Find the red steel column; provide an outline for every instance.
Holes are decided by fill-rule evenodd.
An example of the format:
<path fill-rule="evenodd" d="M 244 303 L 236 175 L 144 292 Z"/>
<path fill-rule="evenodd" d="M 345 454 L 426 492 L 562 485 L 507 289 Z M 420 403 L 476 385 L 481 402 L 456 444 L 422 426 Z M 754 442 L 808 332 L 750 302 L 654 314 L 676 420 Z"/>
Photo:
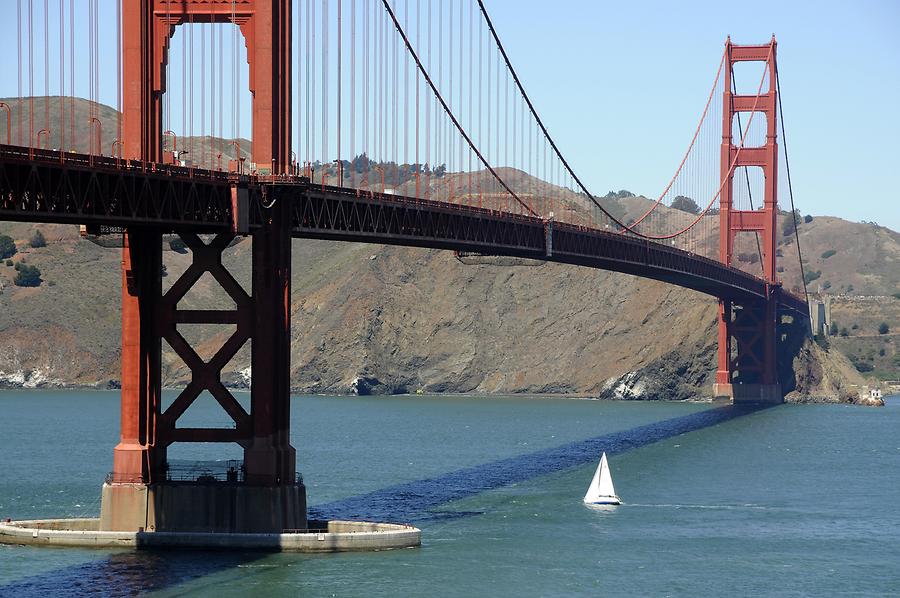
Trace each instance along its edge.
<path fill-rule="evenodd" d="M 290 205 L 286 198 L 275 198 L 275 204 L 269 211 L 267 223 L 253 234 L 253 296 L 255 315 L 255 327 L 252 338 L 252 363 L 251 406 L 253 433 L 252 443 L 245 451 L 245 468 L 248 483 L 259 485 L 293 484 L 296 461 L 295 451 L 289 441 L 290 409 L 290 318 L 291 250 Z"/>
<path fill-rule="evenodd" d="M 138 229 L 125 231 L 122 253 L 122 282 L 121 432 L 120 442 L 114 449 L 113 482 L 149 482 L 165 460 L 165 449 L 156 450 L 156 424 L 159 413 L 161 377 L 160 367 L 161 345 L 156 323 L 156 309 L 161 293 L 161 234 L 159 230 Z M 153 0 L 122 0 L 123 157 L 132 159 L 161 161 L 161 98 L 159 69 L 154 67 L 161 59 L 156 49 L 157 27 L 153 14 Z"/>
<path fill-rule="evenodd" d="M 157 332 L 156 309 L 161 292 L 161 234 L 153 229 L 127 232 L 122 255 L 122 344 L 121 430 L 120 441 L 114 450 L 113 482 L 150 482 L 165 458 L 165 450 L 155 450 L 156 425 L 160 410 L 161 391 L 160 360 L 161 351 L 160 338 Z"/>
<path fill-rule="evenodd" d="M 162 96 L 165 88 L 162 68 L 171 27 L 154 16 L 154 0 L 122 0 L 122 24 L 123 140 L 123 158 L 162 162 Z"/>
<path fill-rule="evenodd" d="M 732 120 L 733 116 L 731 86 L 731 46 L 730 36 L 726 41 L 726 62 L 724 70 L 722 140 L 720 154 L 720 181 L 724 181 L 720 194 L 720 262 L 731 265 L 733 234 L 731 228 L 731 212 L 733 179 L 730 167 L 732 142 Z M 732 380 L 731 345 L 731 301 L 722 299 L 719 303 L 717 359 L 716 384 L 730 384 Z"/>
<path fill-rule="evenodd" d="M 253 9 L 253 19 L 242 28 L 247 39 L 248 57 L 251 63 L 250 74 L 250 88 L 253 95 L 253 160 L 261 170 L 273 169 L 272 174 L 289 173 L 291 120 L 291 0 L 255 1 Z"/>

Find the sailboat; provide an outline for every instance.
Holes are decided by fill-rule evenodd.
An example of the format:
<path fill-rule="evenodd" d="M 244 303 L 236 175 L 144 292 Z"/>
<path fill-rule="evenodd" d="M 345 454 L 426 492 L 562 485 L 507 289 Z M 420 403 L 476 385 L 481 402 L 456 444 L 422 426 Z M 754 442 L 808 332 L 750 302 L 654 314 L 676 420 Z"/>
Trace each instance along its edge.
<path fill-rule="evenodd" d="M 610 505 L 617 505 L 621 503 L 620 499 L 615 492 L 605 452 L 603 452 L 600 461 L 587 492 L 582 501 L 587 504 Z"/>

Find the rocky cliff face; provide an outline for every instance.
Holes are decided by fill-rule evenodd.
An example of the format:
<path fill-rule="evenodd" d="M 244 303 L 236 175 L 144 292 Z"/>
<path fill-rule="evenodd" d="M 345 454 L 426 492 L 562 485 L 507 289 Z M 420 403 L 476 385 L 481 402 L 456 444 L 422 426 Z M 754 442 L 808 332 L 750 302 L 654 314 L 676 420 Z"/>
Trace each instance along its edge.
<path fill-rule="evenodd" d="M 599 393 L 608 379 L 668 359 L 675 366 L 681 357 L 710 353 L 716 306 L 711 298 L 671 286 L 627 276 L 555 264 L 507 265 L 464 265 L 449 252 L 318 241 L 294 241 L 292 383 L 297 391 L 326 393 L 449 392 Z M 81 240 L 72 226 L 41 227 L 49 241 L 46 248 L 30 249 L 24 244 L 34 226 L 10 223 L 0 230 L 18 238 L 21 250 L 15 257 L 40 267 L 45 283 L 37 289 L 12 286 L 13 268 L 0 265 L 0 346 L 0 375 L 7 384 L 20 384 L 23 378 L 39 384 L 115 385 L 118 378 L 119 312 L 119 251 Z M 203 356 L 209 357 L 231 333 L 227 327 L 208 326 L 182 330 Z M 227 307 L 223 292 L 206 276 L 184 300 L 187 308 Z M 245 240 L 228 249 L 225 261 L 243 285 L 249 280 L 251 241 Z M 250 374 L 250 352 L 245 346 L 224 372 L 224 380 L 235 386 L 245 385 Z M 183 385 L 190 373 L 166 346 L 164 361 L 165 384 Z M 166 251 L 167 287 L 188 265 L 190 256 Z M 690 383 L 705 384 L 704 368 L 699 361 Z"/>
<path fill-rule="evenodd" d="M 715 364 L 715 300 L 694 292 L 625 275 L 541 262 L 463 264 L 450 252 L 308 240 L 294 242 L 292 298 L 292 386 L 300 393 L 378 394 L 423 392 L 566 393 L 622 399 L 693 399 L 710 393 Z M 13 268 L 0 265 L 0 347 L 0 384 L 15 386 L 116 386 L 118 382 L 119 333 L 119 249 L 101 247 L 80 238 L 73 226 L 42 227 L 49 242 L 44 249 L 23 248 L 16 257 L 41 268 L 45 282 L 38 289 L 11 286 Z M 854 368 L 811 344 L 798 354 L 795 396 L 849 400 L 847 385 Z M 227 326 L 187 326 L 179 329 L 208 360 L 234 329 Z M 184 299 L 184 308 L 228 308 L 224 292 L 206 275 Z M 226 250 L 225 261 L 240 283 L 249 289 L 251 240 L 243 240 Z M 249 347 L 243 347 L 222 374 L 230 386 L 245 387 L 258 372 L 251 372 Z M 183 386 L 191 375 L 179 358 L 164 344 L 164 384 Z M 189 265 L 190 255 L 165 251 L 166 289 Z M 28 225 L 9 225 L 5 229 L 21 240 L 34 228 Z"/>

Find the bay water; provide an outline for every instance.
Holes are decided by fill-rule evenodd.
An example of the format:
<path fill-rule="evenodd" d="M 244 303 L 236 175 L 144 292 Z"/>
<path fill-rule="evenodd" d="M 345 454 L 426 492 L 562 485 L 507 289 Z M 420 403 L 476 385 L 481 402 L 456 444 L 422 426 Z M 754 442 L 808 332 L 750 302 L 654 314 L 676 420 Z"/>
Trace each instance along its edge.
<path fill-rule="evenodd" d="M 422 547 L 404 550 L 326 555 L 206 552 L 145 552 L 0 546 L 0 596 L 52 595 L 345 596 L 743 596 L 900 595 L 900 397 L 889 397 L 883 409 L 835 405 L 788 405 L 742 412 L 703 403 L 619 402 L 533 397 L 346 397 L 298 396 L 293 399 L 292 434 L 312 513 L 323 517 L 370 516 L 413 524 L 422 529 Z M 98 516 L 101 482 L 109 470 L 118 434 L 119 398 L 116 392 L 30 390 L 0 392 L 0 517 L 13 519 Z M 612 475 L 624 505 L 594 509 L 581 503 L 601 450 L 609 450 Z M 170 458 L 196 459 L 239 458 L 237 446 L 198 445 L 173 448 Z M 210 402 L 188 412 L 190 426 L 222 424 L 216 405 Z"/>

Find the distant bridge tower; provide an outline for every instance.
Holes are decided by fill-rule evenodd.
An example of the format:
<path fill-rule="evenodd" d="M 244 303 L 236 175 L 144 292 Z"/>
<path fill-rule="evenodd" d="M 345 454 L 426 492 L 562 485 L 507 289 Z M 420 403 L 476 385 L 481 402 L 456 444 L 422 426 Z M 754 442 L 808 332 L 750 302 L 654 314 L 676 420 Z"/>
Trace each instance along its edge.
<path fill-rule="evenodd" d="M 289 441 L 290 405 L 290 222 L 288 201 L 275 201 L 262 215 L 262 225 L 252 233 L 252 296 L 247 294 L 222 265 L 222 252 L 236 235 L 222 233 L 207 245 L 194 232 L 165 230 L 150 226 L 127 229 L 122 258 L 122 352 L 121 439 L 114 451 L 113 475 L 102 491 L 101 530 L 239 531 L 270 532 L 306 527 L 305 488 L 296 479 L 295 452 Z M 121 0 L 123 24 L 124 158 L 163 162 L 162 106 L 169 41 L 178 24 L 235 22 L 243 33 L 248 51 L 250 89 L 253 95 L 253 159 L 262 169 L 289 172 L 291 116 L 291 0 Z M 237 442 L 244 450 L 243 475 L 228 484 L 166 484 L 167 447 L 174 442 Z M 252 387 L 249 413 L 221 383 L 221 370 L 249 339 L 252 352 Z M 236 331 L 209 362 L 203 360 L 179 332 L 178 324 L 235 324 Z M 191 381 L 167 409 L 161 409 L 161 343 L 164 338 L 191 370 Z M 180 310 L 177 305 L 199 278 L 208 271 L 235 302 L 235 310 Z M 162 234 L 179 232 L 193 255 L 193 263 L 164 295 L 161 282 Z M 178 419 L 203 392 L 209 392 L 233 420 L 234 426 L 220 429 L 178 427 Z M 232 217 L 237 230 L 239 200 L 234 200 Z M 241 182 L 236 182 L 231 195 L 239 199 Z"/>
<path fill-rule="evenodd" d="M 734 45 L 728 38 L 726 47 L 721 156 L 720 239 L 720 260 L 729 266 L 733 262 L 735 236 L 741 232 L 753 232 L 759 234 L 762 263 L 768 299 L 762 302 L 737 304 L 727 299 L 720 300 L 718 331 L 718 364 L 714 395 L 741 401 L 781 402 L 783 398 L 777 374 L 776 352 L 777 338 L 777 295 L 782 288 L 776 277 L 777 188 L 778 147 L 777 134 L 776 41 L 774 35 L 768 45 Z M 763 207 L 757 210 L 738 210 L 733 208 L 733 180 L 736 169 L 743 166 L 761 167 L 765 181 Z M 733 65 L 738 62 L 765 62 L 767 67 L 768 91 L 757 95 L 739 95 L 732 92 Z M 736 147 L 732 134 L 736 114 L 754 112 L 766 119 L 766 143 L 758 147 Z"/>

